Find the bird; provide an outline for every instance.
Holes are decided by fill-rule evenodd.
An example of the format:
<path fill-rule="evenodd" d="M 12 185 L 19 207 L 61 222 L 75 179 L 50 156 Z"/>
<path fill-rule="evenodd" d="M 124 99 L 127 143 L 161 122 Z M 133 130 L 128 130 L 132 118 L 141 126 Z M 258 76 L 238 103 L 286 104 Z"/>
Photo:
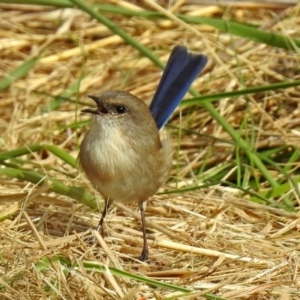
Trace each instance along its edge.
<path fill-rule="evenodd" d="M 173 151 L 170 137 L 164 134 L 161 130 L 181 101 L 195 79 L 204 68 L 208 60 L 206 55 L 190 53 L 185 46 L 177 45 L 172 50 L 149 108 L 141 99 L 128 92 L 119 90 L 106 91 L 98 96 L 88 95 L 96 104 L 96 109 L 87 108 L 81 111 L 93 115 L 91 125 L 80 146 L 79 160 L 83 170 L 92 185 L 104 198 L 104 208 L 97 229 L 101 228 L 110 205 L 116 200 L 123 203 L 134 202 L 138 203 L 141 215 L 141 221 L 143 236 L 143 246 L 141 254 L 138 259 L 143 262 L 149 259 L 149 250 L 147 239 L 145 212 L 148 199 L 155 194 L 160 187 L 165 183 L 171 168 Z"/>

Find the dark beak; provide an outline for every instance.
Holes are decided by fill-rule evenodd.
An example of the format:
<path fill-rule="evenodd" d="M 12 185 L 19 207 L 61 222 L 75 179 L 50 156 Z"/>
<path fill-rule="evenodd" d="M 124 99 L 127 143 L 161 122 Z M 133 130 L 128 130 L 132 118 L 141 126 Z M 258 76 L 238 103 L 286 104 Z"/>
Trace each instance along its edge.
<path fill-rule="evenodd" d="M 97 109 L 93 110 L 94 109 L 85 109 L 81 110 L 81 112 L 95 114 L 99 114 L 97 115 L 103 114 L 107 114 L 108 112 L 107 108 L 104 105 L 100 98 L 100 97 L 95 96 L 91 95 L 88 95 L 88 97 L 95 101 L 97 105 Z"/>

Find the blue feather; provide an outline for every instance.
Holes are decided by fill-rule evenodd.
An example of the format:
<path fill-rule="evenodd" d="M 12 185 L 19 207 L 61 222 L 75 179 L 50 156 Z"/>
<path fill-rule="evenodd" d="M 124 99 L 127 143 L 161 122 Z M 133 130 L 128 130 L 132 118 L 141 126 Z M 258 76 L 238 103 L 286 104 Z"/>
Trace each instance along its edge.
<path fill-rule="evenodd" d="M 199 54 L 189 54 L 185 46 L 175 46 L 170 56 L 161 78 L 157 89 L 150 106 L 150 110 L 156 122 L 158 129 L 162 128 L 178 105 L 188 90 L 194 80 L 205 66 L 208 60 L 206 56 Z"/>

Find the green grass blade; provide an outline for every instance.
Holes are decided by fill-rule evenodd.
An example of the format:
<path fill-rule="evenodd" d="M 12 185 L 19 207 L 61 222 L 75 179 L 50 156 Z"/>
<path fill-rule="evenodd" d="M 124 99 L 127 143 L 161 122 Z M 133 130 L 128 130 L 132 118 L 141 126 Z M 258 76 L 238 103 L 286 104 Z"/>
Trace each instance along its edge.
<path fill-rule="evenodd" d="M 58 147 L 54 145 L 46 145 L 43 147 L 49 151 L 66 163 L 75 168 L 77 168 L 77 160 L 73 157 L 67 152 L 61 148 Z"/>
<path fill-rule="evenodd" d="M 298 164 L 300 156 L 300 152 L 299 149 L 295 149 L 292 154 L 289 158 L 288 162 L 286 164 L 283 168 L 284 171 L 286 172 L 290 172 L 292 169 L 294 164 Z"/>
<path fill-rule="evenodd" d="M 39 59 L 39 55 L 35 57 L 31 58 L 26 61 L 18 67 L 16 68 L 12 71 L 0 81 L 0 92 L 4 91 L 10 87 L 12 83 L 13 83 L 17 80 L 25 76 L 35 65 Z"/>
<path fill-rule="evenodd" d="M 153 286 L 180 292 L 185 293 L 181 296 L 186 296 L 195 292 L 191 289 L 186 288 L 173 284 L 153 279 L 146 276 L 140 275 L 113 267 L 103 265 L 93 261 L 83 261 L 83 265 L 87 271 L 90 271 L 94 273 L 103 273 L 109 271 L 114 276 L 125 278 L 136 281 Z M 71 265 L 71 261 L 66 256 L 57 255 L 50 257 L 47 256 L 43 258 L 35 264 L 36 271 L 43 272 L 53 268 L 53 262 L 56 265 L 60 265 L 65 275 L 69 274 L 72 269 L 77 269 L 77 264 Z M 202 296 L 207 299 L 216 299 L 227 300 L 224 298 L 217 298 L 213 295 L 207 294 Z M 180 294 L 175 297 L 180 297 Z M 171 297 L 167 299 L 172 299 Z"/>
<path fill-rule="evenodd" d="M 36 144 L 26 147 L 24 147 L 8 151 L 0 153 L 0 163 L 6 160 L 29 154 L 33 152 L 40 151 L 42 148 L 43 150 L 43 145 L 40 145 Z"/>
<path fill-rule="evenodd" d="M 72 7 L 72 3 L 70 1 L 66 0 L 1 0 L 2 3 L 16 4 L 31 5 L 32 5 L 51 6 L 63 8 Z"/>
<path fill-rule="evenodd" d="M 16 178 L 25 181 L 40 185 L 47 182 L 50 186 L 50 190 L 59 194 L 67 196 L 74 199 L 83 204 L 88 206 L 93 209 L 97 209 L 99 207 L 95 198 L 95 197 L 90 194 L 83 189 L 76 187 L 63 184 L 61 181 L 51 178 L 41 173 L 36 171 L 32 171 L 22 170 L 10 168 L 0 168 L 0 175 L 5 175 L 12 178 Z"/>
<path fill-rule="evenodd" d="M 130 17 L 139 16 L 137 17 L 160 19 L 166 19 L 165 15 L 156 12 L 146 11 L 135 11 L 117 6 L 94 3 L 90 5 L 80 0 L 69 0 L 71 1 L 63 0 L 18 0 L 12 1 L 8 0 L 4 0 L 1 2 L 8 3 L 33 4 L 44 5 L 59 7 L 72 7 L 74 3 L 80 8 L 88 13 L 121 37 L 130 44 L 146 56 L 151 55 L 151 53 L 145 54 L 144 51 L 148 51 L 146 48 L 139 44 L 107 18 L 100 14 L 97 17 L 93 8 L 97 8 L 104 13 L 112 13 Z M 213 18 L 188 16 L 180 14 L 175 14 L 178 18 L 187 23 L 192 24 L 205 24 L 220 30 L 243 38 L 275 47 L 293 50 L 300 46 L 300 40 L 260 29 L 250 25 L 241 23 Z M 162 66 L 160 62 L 156 65 Z M 135 47 L 132 43 L 136 43 Z"/>
<path fill-rule="evenodd" d="M 268 91 L 272 91 L 278 89 L 282 89 L 286 88 L 300 85 L 300 80 L 293 80 L 295 81 L 281 82 L 277 83 L 268 85 L 251 87 L 252 88 L 245 88 L 245 89 L 228 92 L 219 93 L 207 95 L 202 95 L 198 97 L 193 97 L 195 98 L 185 100 L 180 103 L 180 106 L 188 106 L 201 104 L 203 102 L 210 102 L 219 100 L 227 98 L 233 98 L 239 96 L 257 93 Z"/>
<path fill-rule="evenodd" d="M 212 18 L 198 17 L 194 17 L 182 15 L 177 15 L 180 19 L 188 23 L 199 24 L 204 24 L 209 25 L 222 31 L 227 32 L 231 34 L 260 43 L 262 43 L 274 47 L 282 48 L 292 50 L 294 49 L 294 46 L 300 47 L 300 39 L 292 39 L 286 36 L 280 35 L 275 33 L 269 32 L 247 25 L 236 22 L 218 19 Z"/>
<path fill-rule="evenodd" d="M 44 149 L 49 151 L 69 165 L 76 168 L 77 166 L 77 160 L 74 158 L 61 148 L 58 147 L 54 145 L 48 145 L 36 144 L 29 146 L 20 148 L 0 153 L 0 163 L 5 161 L 6 160 L 19 157 L 25 155 L 33 153 L 31 152 L 36 152 L 41 150 Z"/>

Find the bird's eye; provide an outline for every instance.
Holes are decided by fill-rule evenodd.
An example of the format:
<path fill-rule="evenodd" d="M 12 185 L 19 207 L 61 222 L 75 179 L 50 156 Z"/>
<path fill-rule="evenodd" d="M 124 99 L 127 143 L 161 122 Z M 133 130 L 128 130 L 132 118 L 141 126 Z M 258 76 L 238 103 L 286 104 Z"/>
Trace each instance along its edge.
<path fill-rule="evenodd" d="M 116 113 L 120 114 L 124 114 L 127 110 L 127 108 L 126 107 L 122 105 L 119 105 L 115 107 L 115 109 Z"/>

